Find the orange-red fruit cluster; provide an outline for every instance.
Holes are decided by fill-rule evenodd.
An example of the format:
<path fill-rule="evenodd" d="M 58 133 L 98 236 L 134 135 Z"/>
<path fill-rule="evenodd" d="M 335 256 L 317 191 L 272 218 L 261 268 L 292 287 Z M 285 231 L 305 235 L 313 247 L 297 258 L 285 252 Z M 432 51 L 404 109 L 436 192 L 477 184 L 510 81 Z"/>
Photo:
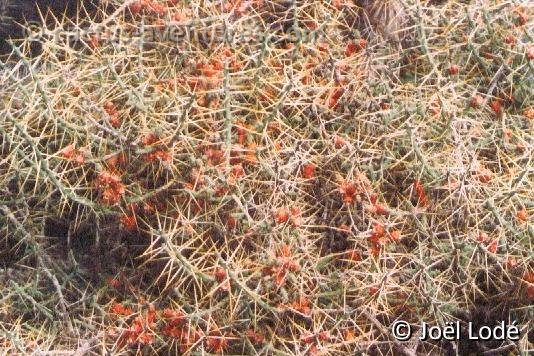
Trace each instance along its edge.
<path fill-rule="evenodd" d="M 371 235 L 367 238 L 371 244 L 371 255 L 378 256 L 380 252 L 382 247 L 389 241 L 395 242 L 399 242 L 401 239 L 401 232 L 398 230 L 394 230 L 387 232 L 384 226 L 379 223 L 375 223 L 372 230 Z"/>
<path fill-rule="evenodd" d="M 214 330 L 209 333 L 206 337 L 205 342 L 208 349 L 215 353 L 220 354 L 224 352 L 229 345 L 229 341 L 233 339 L 232 335 L 222 333 L 218 330 Z"/>
<path fill-rule="evenodd" d="M 401 231 L 397 230 L 392 230 L 394 231 L 390 231 L 389 236 L 390 239 L 394 242 L 399 242 L 401 239 Z"/>
<path fill-rule="evenodd" d="M 296 272 L 300 270 L 300 264 L 294 260 L 289 245 L 282 245 L 277 254 L 277 258 L 275 266 L 268 267 L 264 269 L 263 273 L 266 275 L 270 275 L 274 276 L 277 286 L 283 286 L 288 272 Z"/>
<path fill-rule="evenodd" d="M 307 179 L 309 179 L 314 178 L 315 174 L 316 166 L 312 163 L 307 163 L 302 166 L 302 176 Z"/>
<path fill-rule="evenodd" d="M 362 260 L 361 254 L 356 250 L 355 249 L 351 249 L 351 250 L 346 251 L 343 256 L 344 259 L 348 261 L 354 262 L 358 262 Z"/>
<path fill-rule="evenodd" d="M 413 184 L 414 190 L 417 198 L 418 204 L 418 205 L 423 206 L 425 206 L 428 202 L 428 198 L 425 191 L 424 187 L 421 181 L 417 180 L 415 180 Z"/>
<path fill-rule="evenodd" d="M 298 299 L 286 307 L 290 308 L 290 309 L 307 316 L 311 315 L 311 303 L 309 299 L 305 297 L 301 296 Z"/>
<path fill-rule="evenodd" d="M 333 88 L 328 95 L 326 103 L 329 108 L 334 108 L 338 103 L 345 91 L 345 89 L 341 87 L 336 87 L 338 88 Z"/>
<path fill-rule="evenodd" d="M 85 155 L 79 150 L 75 149 L 73 144 L 69 144 L 64 148 L 60 151 L 60 153 L 65 159 L 70 160 L 74 162 L 79 165 L 83 165 L 85 162 Z"/>
<path fill-rule="evenodd" d="M 352 182 L 344 180 L 339 186 L 339 191 L 341 194 L 345 203 L 349 204 L 354 202 L 357 192 L 356 185 Z"/>
<path fill-rule="evenodd" d="M 149 309 L 144 316 L 142 315 L 137 316 L 131 323 L 129 327 L 123 331 L 121 335 L 121 339 L 131 345 L 133 344 L 146 345 L 154 343 L 154 336 L 152 330 L 154 330 L 156 326 L 156 321 L 155 319 L 156 315 L 154 307 L 150 305 Z M 112 309 L 112 312 L 119 311 L 123 311 L 115 305 Z M 121 313 L 117 313 L 115 314 L 125 315 Z"/>
<path fill-rule="evenodd" d="M 448 71 L 450 75 L 456 75 L 458 74 L 460 69 L 458 65 L 454 64 L 450 66 L 449 65 Z"/>
<path fill-rule="evenodd" d="M 495 239 L 489 243 L 487 247 L 488 251 L 491 253 L 496 253 L 498 246 L 498 239 Z"/>
<path fill-rule="evenodd" d="M 103 107 L 105 112 L 107 113 L 109 117 L 109 121 L 112 127 L 116 128 L 120 127 L 121 124 L 120 115 L 116 107 L 113 102 L 109 101 L 107 101 L 104 105 Z"/>
<path fill-rule="evenodd" d="M 111 313 L 116 314 L 122 316 L 129 316 L 133 314 L 134 312 L 132 309 L 127 307 L 120 303 L 113 303 L 113 304 L 110 309 Z"/>
<path fill-rule="evenodd" d="M 367 45 L 367 41 L 364 39 L 359 39 L 357 42 L 353 41 L 348 42 L 345 48 L 345 56 L 349 57 L 358 52 L 364 49 Z"/>
<path fill-rule="evenodd" d="M 140 1 L 135 1 L 130 4 L 129 7 L 130 10 L 133 15 L 136 15 L 144 11 L 151 13 L 155 15 L 162 16 L 168 11 L 167 7 L 160 3 L 156 1 L 152 0 L 138 0 Z"/>
<path fill-rule="evenodd" d="M 217 267 L 214 273 L 214 276 L 217 282 L 220 284 L 219 287 L 222 291 L 229 291 L 230 289 L 230 282 L 228 278 L 227 279 L 227 274 L 224 268 L 222 267 Z"/>
<path fill-rule="evenodd" d="M 135 214 L 124 214 L 120 216 L 120 221 L 122 225 L 125 229 L 129 231 L 133 231 L 137 229 L 137 220 Z"/>
<path fill-rule="evenodd" d="M 256 142 L 251 142 L 244 146 L 239 144 L 234 144 L 231 149 L 230 154 L 230 164 L 245 163 L 250 165 L 254 165 L 258 162 L 256 154 L 256 150 L 258 146 Z"/>
<path fill-rule="evenodd" d="M 104 203 L 110 205 L 114 205 L 118 203 L 125 193 L 125 188 L 121 181 L 121 178 L 117 175 L 107 171 L 102 171 L 97 178 L 95 186 L 102 191 L 101 198 Z"/>
<path fill-rule="evenodd" d="M 338 135 L 337 134 L 334 138 L 334 144 L 335 148 L 339 149 L 344 147 L 346 144 L 346 140 L 342 137 Z"/>
<path fill-rule="evenodd" d="M 142 143 L 144 147 L 149 147 L 153 148 L 153 151 L 144 155 L 145 160 L 149 162 L 154 162 L 158 160 L 165 163 L 172 163 L 173 157 L 171 152 L 158 144 L 159 138 L 155 134 L 151 133 L 142 138 Z"/>
<path fill-rule="evenodd" d="M 528 214 L 526 210 L 524 208 L 517 211 L 516 214 L 517 219 L 523 222 L 527 222 L 528 220 Z"/>
<path fill-rule="evenodd" d="M 246 142 L 248 132 L 251 128 L 249 124 L 242 122 L 241 122 L 236 125 L 237 137 L 237 142 L 243 146 Z"/>
<path fill-rule="evenodd" d="M 489 237 L 487 233 L 483 232 L 481 232 L 475 237 L 478 242 L 486 244 L 487 250 L 491 253 L 496 253 L 496 252 L 498 248 L 498 242 L 499 242 L 498 238 L 489 241 Z"/>
<path fill-rule="evenodd" d="M 486 168 L 482 168 L 478 170 L 477 169 L 476 175 L 479 181 L 483 183 L 487 183 L 491 181 L 492 177 L 492 171 Z"/>
<path fill-rule="evenodd" d="M 211 165 L 217 166 L 218 165 L 222 163 L 224 158 L 224 151 L 220 149 L 208 148 L 207 148 L 204 153 L 207 159 L 207 162 Z"/>
<path fill-rule="evenodd" d="M 166 336 L 177 339 L 180 350 L 180 352 L 184 353 L 193 345 L 197 342 L 200 336 L 197 332 L 187 325 L 186 315 L 179 311 L 170 309 L 163 309 L 162 318 L 164 319 L 165 323 L 161 329 L 161 333 Z"/>
<path fill-rule="evenodd" d="M 498 115 L 502 113 L 502 103 L 500 99 L 495 99 L 490 102 L 490 107 L 494 113 Z"/>
<path fill-rule="evenodd" d="M 389 208 L 384 204 L 378 203 L 378 197 L 377 195 L 373 193 L 369 199 L 371 204 L 370 211 L 372 213 L 380 215 L 388 215 L 389 213 Z"/>
<path fill-rule="evenodd" d="M 245 175 L 245 171 L 242 165 L 240 164 L 236 164 L 232 166 L 230 177 L 228 179 L 228 184 L 230 185 L 234 185 L 241 178 Z"/>
<path fill-rule="evenodd" d="M 289 209 L 282 207 L 277 210 L 274 215 L 275 222 L 278 224 L 284 224 L 290 221 L 293 226 L 297 227 L 302 225 L 302 221 L 301 212 L 300 208 L 296 207 Z"/>

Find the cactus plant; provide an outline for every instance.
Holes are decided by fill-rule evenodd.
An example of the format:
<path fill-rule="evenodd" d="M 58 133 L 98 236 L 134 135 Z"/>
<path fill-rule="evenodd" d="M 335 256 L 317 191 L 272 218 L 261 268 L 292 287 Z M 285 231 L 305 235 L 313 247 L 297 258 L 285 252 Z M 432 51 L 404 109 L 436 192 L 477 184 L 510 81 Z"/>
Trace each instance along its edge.
<path fill-rule="evenodd" d="M 11 48 L 10 62 L 0 61 L 0 247 L 0 264 L 7 272 L 0 279 L 0 348 L 11 354 L 65 350 L 80 354 L 105 353 L 344 354 L 365 353 L 438 354 L 495 351 L 504 346 L 495 339 L 479 345 L 468 340 L 400 343 L 390 332 L 394 320 L 441 325 L 454 320 L 490 326 L 510 317 L 530 331 L 532 316 L 532 114 L 531 24 L 526 6 L 487 1 L 473 3 L 422 1 L 122 1 L 116 0 L 103 18 L 104 32 L 94 22 L 77 40 L 81 47 L 72 48 L 68 38 L 77 34 L 67 19 L 57 27 L 45 23 L 41 53 L 29 59 L 27 38 Z M 532 349 L 532 341 L 525 332 L 519 341 L 505 347 L 509 352 Z"/>

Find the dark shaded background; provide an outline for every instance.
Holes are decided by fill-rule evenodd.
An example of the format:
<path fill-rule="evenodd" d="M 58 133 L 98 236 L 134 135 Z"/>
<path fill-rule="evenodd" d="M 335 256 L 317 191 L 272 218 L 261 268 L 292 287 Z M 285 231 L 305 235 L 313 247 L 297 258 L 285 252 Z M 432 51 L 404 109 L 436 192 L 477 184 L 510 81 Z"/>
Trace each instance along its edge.
<path fill-rule="evenodd" d="M 96 14 L 98 0 L 34 0 L 30 1 L 26 0 L 0 0 L 0 55 L 5 55 L 11 52 L 12 48 L 6 41 L 9 39 L 21 39 L 24 35 L 24 30 L 21 24 L 28 23 L 42 24 L 42 14 L 48 22 L 53 22 L 52 13 L 56 18 L 61 19 L 65 16 L 69 18 L 75 18 L 79 13 L 82 18 L 87 16 Z M 38 54 L 40 47 L 37 42 L 31 49 L 32 54 Z M 77 11 L 83 6 L 86 11 Z"/>

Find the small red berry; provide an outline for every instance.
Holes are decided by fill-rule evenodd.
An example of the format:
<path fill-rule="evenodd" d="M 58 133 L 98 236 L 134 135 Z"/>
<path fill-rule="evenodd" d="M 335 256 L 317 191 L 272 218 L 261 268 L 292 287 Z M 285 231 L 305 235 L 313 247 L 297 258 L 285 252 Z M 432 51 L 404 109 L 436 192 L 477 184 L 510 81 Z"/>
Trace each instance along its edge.
<path fill-rule="evenodd" d="M 218 282 L 221 282 L 225 280 L 226 278 L 226 272 L 224 268 L 222 267 L 217 267 L 214 273 L 214 276 Z"/>
<path fill-rule="evenodd" d="M 232 175 L 236 178 L 244 177 L 245 173 L 243 166 L 241 164 L 237 164 L 232 167 Z"/>
<path fill-rule="evenodd" d="M 88 44 L 91 49 L 95 49 L 99 47 L 100 43 L 99 39 L 96 35 L 92 35 L 90 38 L 89 43 L 90 44 Z"/>
<path fill-rule="evenodd" d="M 134 15 L 135 15 L 139 14 L 142 10 L 143 9 L 143 5 L 141 1 L 135 1 L 129 5 L 130 12 Z"/>
<path fill-rule="evenodd" d="M 276 211 L 275 215 L 275 219 L 276 223 L 280 224 L 284 224 L 285 223 L 289 220 L 290 216 L 289 211 L 285 208 L 280 208 Z"/>
<path fill-rule="evenodd" d="M 323 331 L 318 334 L 318 336 L 319 340 L 324 341 L 322 342 L 329 340 L 330 338 L 330 333 L 327 331 Z"/>
<path fill-rule="evenodd" d="M 137 223 L 136 216 L 134 215 L 125 214 L 120 217 L 120 221 L 122 225 L 125 229 L 129 231 L 133 231 L 137 229 Z"/>
<path fill-rule="evenodd" d="M 518 265 L 517 260 L 515 257 L 511 256 L 509 258 L 508 256 L 505 262 L 505 267 L 509 269 L 513 269 L 514 268 Z"/>
<path fill-rule="evenodd" d="M 493 112 L 498 115 L 502 113 L 502 105 L 500 100 L 496 99 L 490 102 L 490 106 Z"/>
<path fill-rule="evenodd" d="M 517 40 L 515 36 L 511 34 L 510 34 L 506 36 L 504 40 L 507 44 L 513 45 L 515 44 Z"/>
<path fill-rule="evenodd" d="M 334 144 L 335 148 L 339 149 L 345 146 L 346 142 L 344 138 L 340 136 L 336 135 L 334 138 Z"/>
<path fill-rule="evenodd" d="M 371 208 L 371 212 L 375 213 L 379 215 L 387 215 L 389 214 L 389 210 L 387 206 L 382 204 L 376 203 L 377 204 L 373 204 Z"/>
<path fill-rule="evenodd" d="M 448 68 L 448 71 L 451 76 L 452 75 L 456 75 L 458 74 L 460 69 L 458 65 L 454 64 L 452 65 Z"/>
<path fill-rule="evenodd" d="M 516 216 L 518 220 L 525 222 L 528 221 L 528 215 L 526 209 L 521 209 L 516 212 Z"/>
<path fill-rule="evenodd" d="M 399 242 L 401 239 L 401 232 L 398 230 L 394 230 L 389 233 L 389 235 L 390 239 L 394 242 Z"/>
<path fill-rule="evenodd" d="M 232 216 L 228 216 L 227 220 L 226 221 L 226 225 L 229 230 L 232 230 L 236 228 L 237 224 L 237 220 L 236 218 Z"/>
<path fill-rule="evenodd" d="M 496 239 L 489 244 L 487 248 L 490 253 L 496 253 L 498 246 L 498 240 Z"/>
<path fill-rule="evenodd" d="M 364 39 L 360 39 L 357 43 L 353 41 L 348 42 L 345 48 L 345 56 L 349 57 L 350 56 L 366 47 L 367 43 L 368 42 Z"/>
<path fill-rule="evenodd" d="M 361 254 L 356 250 L 355 249 L 351 249 L 353 250 L 346 251 L 344 255 L 344 259 L 353 262 L 358 262 L 362 260 Z"/>
<path fill-rule="evenodd" d="M 305 178 L 309 179 L 314 177 L 315 175 L 315 170 L 316 168 L 314 164 L 310 163 L 307 163 L 303 165 L 302 170 L 302 176 Z"/>
<path fill-rule="evenodd" d="M 76 151 L 73 144 L 69 144 L 60 151 L 60 153 L 63 157 L 67 159 L 71 159 L 73 158 Z"/>
<path fill-rule="evenodd" d="M 492 171 L 486 168 L 481 168 L 476 172 L 478 180 L 483 183 L 487 183 L 491 181 L 492 177 Z"/>

